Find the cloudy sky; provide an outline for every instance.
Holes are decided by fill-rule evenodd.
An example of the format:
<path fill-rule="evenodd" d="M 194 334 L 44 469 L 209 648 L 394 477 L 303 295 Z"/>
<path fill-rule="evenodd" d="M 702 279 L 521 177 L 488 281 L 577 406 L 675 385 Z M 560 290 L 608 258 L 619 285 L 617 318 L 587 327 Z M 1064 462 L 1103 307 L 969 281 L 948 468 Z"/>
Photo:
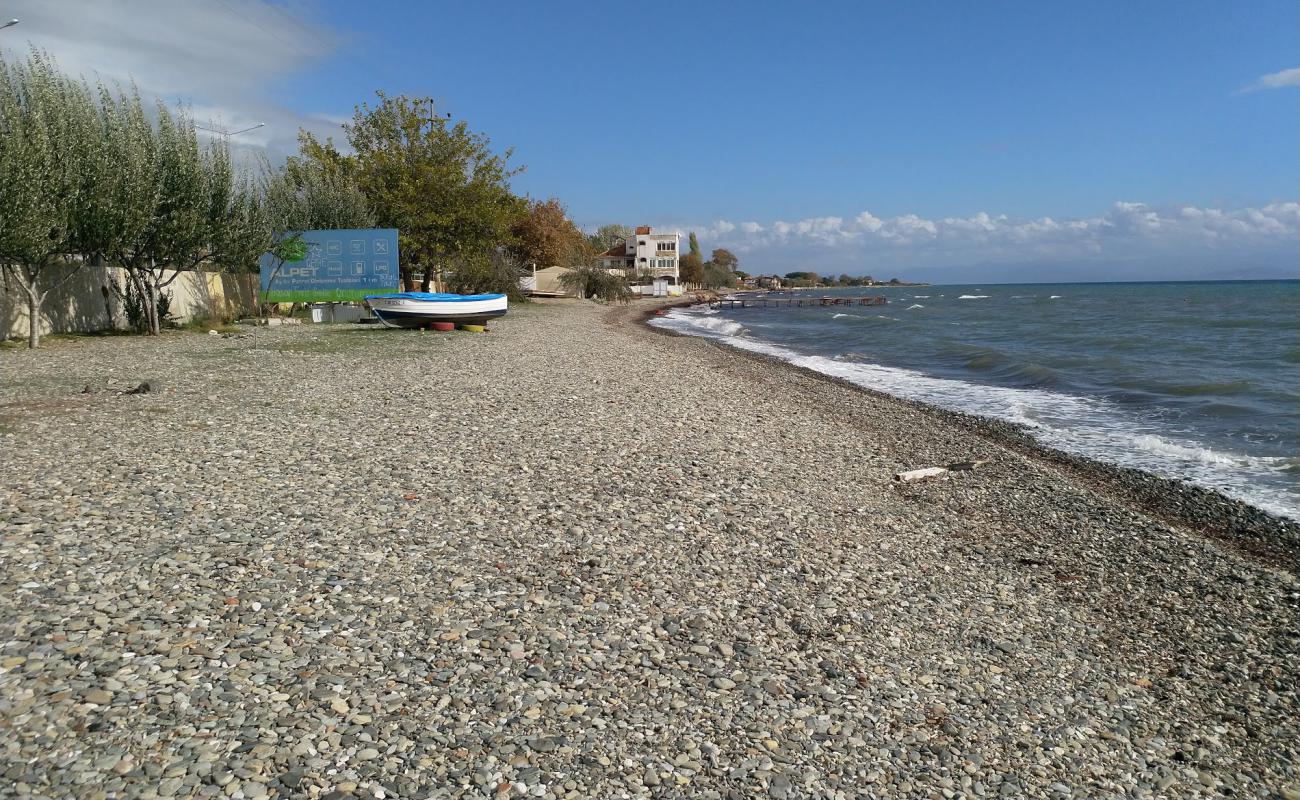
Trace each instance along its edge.
<path fill-rule="evenodd" d="M 1300 270 L 1300 158 L 1300 55 L 1294 45 L 1300 6 L 1289 0 L 1060 4 L 1015 2 L 815 3 L 666 2 L 658 4 L 553 2 L 411 3 L 332 0 L 0 0 L 0 18 L 19 17 L 19 25 L 0 31 L 0 47 L 8 58 L 33 45 L 50 51 L 67 70 L 108 80 L 134 81 L 145 94 L 189 104 L 200 124 L 230 131 L 267 123 L 232 140 L 244 151 L 279 159 L 294 148 L 298 128 L 341 139 L 341 123 L 377 88 L 431 98 L 528 166 L 515 188 L 538 197 L 558 196 L 585 227 L 614 222 L 698 231 L 705 248 L 729 246 L 751 271 L 813 270 L 957 281 L 1239 277 L 1295 277 Z"/>

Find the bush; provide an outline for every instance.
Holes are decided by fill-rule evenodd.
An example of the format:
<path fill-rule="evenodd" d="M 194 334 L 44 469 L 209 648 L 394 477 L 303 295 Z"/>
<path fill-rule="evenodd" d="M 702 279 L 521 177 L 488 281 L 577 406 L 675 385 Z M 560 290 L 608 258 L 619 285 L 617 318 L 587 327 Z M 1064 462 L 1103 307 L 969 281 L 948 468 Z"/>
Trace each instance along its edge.
<path fill-rule="evenodd" d="M 514 257 L 504 251 L 496 251 L 485 255 L 460 258 L 455 265 L 444 277 L 448 291 L 463 294 L 496 293 L 506 294 L 511 302 L 529 302 L 519 285 L 524 273 L 524 269 Z"/>
<path fill-rule="evenodd" d="M 585 299 L 596 299 L 607 302 L 629 303 L 633 294 L 624 277 L 613 274 L 605 269 L 590 265 L 581 265 L 573 267 L 559 279 L 560 284 L 566 291 L 574 293 Z"/>

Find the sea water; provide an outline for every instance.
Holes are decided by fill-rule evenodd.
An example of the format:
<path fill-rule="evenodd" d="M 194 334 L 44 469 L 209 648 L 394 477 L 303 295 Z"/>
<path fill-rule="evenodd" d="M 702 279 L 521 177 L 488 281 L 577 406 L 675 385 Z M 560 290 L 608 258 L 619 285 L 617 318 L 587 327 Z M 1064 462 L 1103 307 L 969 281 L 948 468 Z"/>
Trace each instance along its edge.
<path fill-rule="evenodd" d="M 801 297 L 885 295 L 888 305 L 716 310 L 676 309 L 655 324 L 684 333 L 707 336 L 892 395 L 1022 424 L 1048 446 L 1211 488 L 1281 515 L 1300 520 L 1300 281 L 1241 282 L 972 285 L 817 290 L 800 292 Z"/>

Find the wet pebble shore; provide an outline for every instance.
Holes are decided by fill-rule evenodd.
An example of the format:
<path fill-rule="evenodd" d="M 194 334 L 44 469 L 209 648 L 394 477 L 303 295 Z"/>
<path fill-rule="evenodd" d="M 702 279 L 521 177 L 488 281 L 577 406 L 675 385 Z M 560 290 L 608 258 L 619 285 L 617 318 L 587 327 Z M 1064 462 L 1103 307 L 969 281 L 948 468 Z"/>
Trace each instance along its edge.
<path fill-rule="evenodd" d="M 1300 584 L 1283 563 L 1171 526 L 1047 459 L 921 409 L 687 339 L 647 333 L 628 311 L 563 300 L 519 309 L 484 334 L 423 334 L 325 326 L 260 330 L 243 339 L 183 334 L 58 342 L 42 352 L 0 351 L 0 795 L 47 797 L 1220 797 L 1299 797 Z M 986 458 L 984 469 L 900 486 L 895 471 Z M 149 394 L 120 394 L 146 380 Z"/>

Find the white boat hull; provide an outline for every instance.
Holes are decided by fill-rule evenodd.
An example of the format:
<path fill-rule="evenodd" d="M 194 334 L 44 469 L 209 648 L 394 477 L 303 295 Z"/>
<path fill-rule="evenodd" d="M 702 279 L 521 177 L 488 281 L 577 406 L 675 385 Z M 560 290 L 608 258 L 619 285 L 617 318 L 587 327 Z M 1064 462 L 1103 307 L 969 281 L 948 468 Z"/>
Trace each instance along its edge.
<path fill-rule="evenodd" d="M 507 298 L 503 295 L 478 299 L 438 300 L 419 299 L 397 296 L 373 296 L 365 299 L 379 320 L 390 327 L 414 328 L 425 327 L 436 322 L 447 322 L 455 324 L 483 324 L 490 320 L 504 315 L 507 311 Z"/>

